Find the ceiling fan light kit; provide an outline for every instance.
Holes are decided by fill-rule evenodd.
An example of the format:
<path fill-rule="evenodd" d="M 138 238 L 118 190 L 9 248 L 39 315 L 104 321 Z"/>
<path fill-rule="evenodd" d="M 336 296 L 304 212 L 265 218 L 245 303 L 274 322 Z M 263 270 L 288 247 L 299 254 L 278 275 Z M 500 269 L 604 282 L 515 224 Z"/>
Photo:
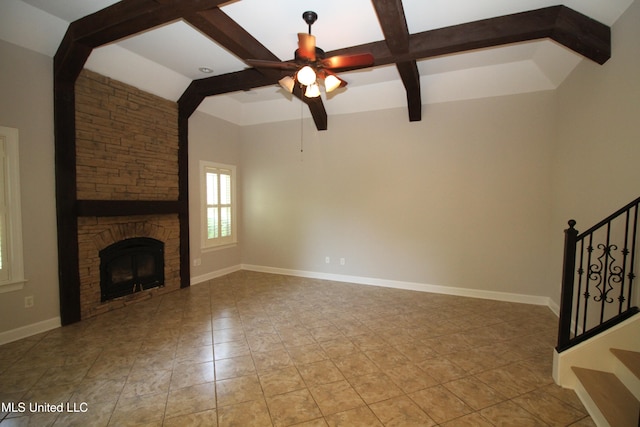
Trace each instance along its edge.
<path fill-rule="evenodd" d="M 302 85 L 307 86 L 316 83 L 316 73 L 311 66 L 307 65 L 300 69 L 296 74 L 297 79 Z"/>
<path fill-rule="evenodd" d="M 373 65 L 374 59 L 371 54 L 342 55 L 325 58 L 325 52 L 316 46 L 316 38 L 311 33 L 311 27 L 318 17 L 314 11 L 305 11 L 302 16 L 303 20 L 308 24 L 308 33 L 298 33 L 298 48 L 295 52 L 293 62 L 282 62 L 259 60 L 246 60 L 248 64 L 256 68 L 273 68 L 287 70 L 297 70 L 293 76 L 287 76 L 279 80 L 280 86 L 292 94 L 296 83 L 300 84 L 305 89 L 304 96 L 311 98 L 320 96 L 320 88 L 317 80 L 324 82 L 325 91 L 329 93 L 340 87 L 346 86 L 347 82 L 334 74 L 332 70 L 369 67 Z"/>

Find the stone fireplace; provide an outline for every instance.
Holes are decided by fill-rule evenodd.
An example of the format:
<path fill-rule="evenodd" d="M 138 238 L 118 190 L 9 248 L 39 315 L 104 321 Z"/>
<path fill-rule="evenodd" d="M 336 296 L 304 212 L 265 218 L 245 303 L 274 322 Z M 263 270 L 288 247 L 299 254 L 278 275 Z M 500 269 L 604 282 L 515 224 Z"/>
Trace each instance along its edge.
<path fill-rule="evenodd" d="M 177 104 L 84 69 L 77 80 L 75 87 L 75 146 L 78 260 L 80 311 L 82 320 L 134 302 L 179 289 L 181 285 L 181 229 L 179 201 L 178 115 Z M 110 254 L 115 249 L 125 249 L 119 254 Z M 157 249 L 143 248 L 147 243 Z M 111 263 L 110 267 L 105 267 L 104 262 Z"/>
<path fill-rule="evenodd" d="M 79 217 L 79 245 L 81 309 L 82 318 L 87 318 L 138 301 L 171 291 L 180 289 L 180 261 L 178 233 L 179 229 L 177 215 L 158 215 L 144 216 L 102 217 Z M 160 286 L 153 286 L 138 288 L 129 294 L 103 300 L 101 284 L 101 261 L 100 252 L 110 247 L 134 238 L 149 238 L 164 243 L 163 259 L 164 267 L 164 283 Z"/>

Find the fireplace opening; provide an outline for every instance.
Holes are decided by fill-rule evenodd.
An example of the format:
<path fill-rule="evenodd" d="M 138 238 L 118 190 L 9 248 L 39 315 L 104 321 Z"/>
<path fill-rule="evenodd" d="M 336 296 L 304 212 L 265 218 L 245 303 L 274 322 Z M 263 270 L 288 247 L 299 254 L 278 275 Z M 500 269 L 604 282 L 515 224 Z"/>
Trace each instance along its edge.
<path fill-rule="evenodd" d="M 164 287 L 164 243 L 153 238 L 140 237 L 126 239 L 115 243 L 100 251 L 100 276 L 101 298 L 102 302 L 156 287 Z"/>

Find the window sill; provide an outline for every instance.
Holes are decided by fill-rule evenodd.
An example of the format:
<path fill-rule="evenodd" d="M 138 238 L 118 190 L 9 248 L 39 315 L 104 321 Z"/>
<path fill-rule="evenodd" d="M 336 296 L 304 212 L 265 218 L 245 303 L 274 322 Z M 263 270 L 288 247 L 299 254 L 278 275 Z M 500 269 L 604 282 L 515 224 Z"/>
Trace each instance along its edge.
<path fill-rule="evenodd" d="M 239 244 L 237 242 L 233 242 L 231 243 L 223 244 L 215 246 L 206 247 L 202 247 L 201 249 L 202 253 L 212 252 L 231 248 L 235 247 Z"/>
<path fill-rule="evenodd" d="M 0 284 L 0 293 L 3 293 L 17 291 L 23 289 L 24 283 L 26 283 L 26 279 L 19 279 L 17 280 L 9 281 L 1 283 Z"/>

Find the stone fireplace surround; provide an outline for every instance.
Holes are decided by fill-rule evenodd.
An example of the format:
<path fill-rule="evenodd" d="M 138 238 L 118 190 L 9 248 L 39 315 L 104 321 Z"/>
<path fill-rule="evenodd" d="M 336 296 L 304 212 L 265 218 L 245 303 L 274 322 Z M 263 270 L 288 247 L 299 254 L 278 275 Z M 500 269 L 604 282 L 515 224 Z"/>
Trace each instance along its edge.
<path fill-rule="evenodd" d="M 139 301 L 179 289 L 180 285 L 179 221 L 176 215 L 167 215 L 106 217 L 83 217 L 79 219 L 78 228 L 81 314 L 84 319 Z M 165 282 L 164 286 L 133 293 L 124 297 L 117 298 L 101 303 L 100 274 L 100 262 L 99 251 L 122 240 L 135 237 L 150 237 L 165 243 Z"/>
<path fill-rule="evenodd" d="M 76 202 L 78 206 L 77 229 L 80 318 L 85 319 L 137 301 L 179 289 L 181 285 L 181 227 L 179 215 L 173 208 L 179 199 L 178 146 L 178 113 L 176 104 L 90 71 L 83 70 L 75 83 L 75 126 Z M 161 287 L 145 290 L 101 303 L 100 282 L 100 262 L 99 251 L 116 242 L 133 237 L 150 237 L 164 242 L 165 285 Z"/>

